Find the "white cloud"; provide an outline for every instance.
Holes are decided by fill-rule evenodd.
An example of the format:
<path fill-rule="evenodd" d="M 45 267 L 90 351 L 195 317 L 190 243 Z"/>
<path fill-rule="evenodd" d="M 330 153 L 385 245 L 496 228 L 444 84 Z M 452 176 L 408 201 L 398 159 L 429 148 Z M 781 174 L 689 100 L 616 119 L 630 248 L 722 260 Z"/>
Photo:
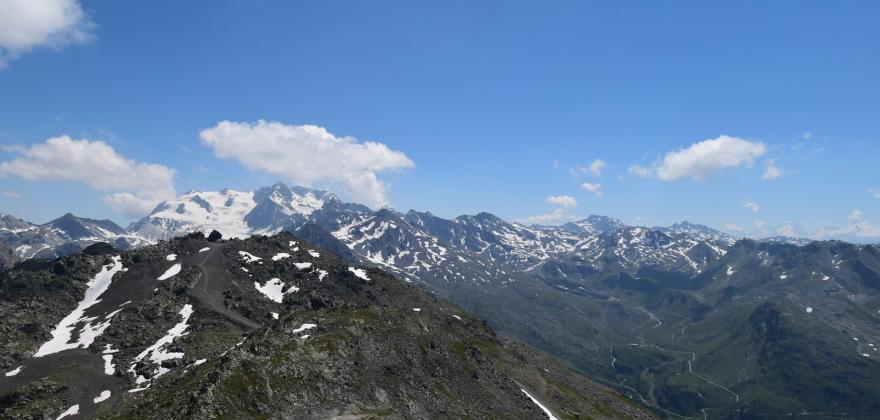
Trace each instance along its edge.
<path fill-rule="evenodd" d="M 848 224 L 842 227 L 830 227 L 819 230 L 813 237 L 817 239 L 839 238 L 846 240 L 864 240 L 866 239 L 874 241 L 880 239 L 880 226 L 873 225 L 864 220 L 864 215 L 862 211 L 858 210 L 853 210 L 847 218 Z"/>
<path fill-rule="evenodd" d="M 630 167 L 630 173 L 645 177 L 655 176 L 659 179 L 665 181 L 672 181 L 687 177 L 699 180 L 705 179 L 713 173 L 720 170 L 744 165 L 749 166 L 753 165 L 755 160 L 767 152 L 767 148 L 763 143 L 750 141 L 730 136 L 722 135 L 715 139 L 710 139 L 695 143 L 685 148 L 673 151 L 668 153 L 650 168 L 634 165 Z"/>
<path fill-rule="evenodd" d="M 774 179 L 780 177 L 784 174 L 784 171 L 780 168 L 776 166 L 774 161 L 770 160 L 765 165 L 765 170 L 761 178 L 767 180 Z"/>
<path fill-rule="evenodd" d="M 640 165 L 633 165 L 627 170 L 632 175 L 641 176 L 639 177 L 649 178 L 653 177 L 653 172 L 651 168 Z"/>
<path fill-rule="evenodd" d="M 880 198 L 880 189 L 876 189 L 870 188 L 869 187 L 868 192 L 871 194 L 876 198 Z"/>
<path fill-rule="evenodd" d="M 112 192 L 103 199 L 116 211 L 127 216 L 136 217 L 146 215 L 158 202 L 175 197 L 174 170 L 162 165 L 135 162 L 120 155 L 110 146 L 102 141 L 76 140 L 66 136 L 59 136 L 29 147 L 17 146 L 3 148 L 20 155 L 11 161 L 0 162 L 0 177 L 15 176 L 32 181 L 68 181 L 81 182 L 99 191 Z"/>
<path fill-rule="evenodd" d="M 754 213 L 756 213 L 760 211 L 760 206 L 756 203 L 750 200 L 746 200 L 744 203 L 744 207 L 748 209 Z"/>
<path fill-rule="evenodd" d="M 808 131 L 803 133 L 803 138 L 806 140 L 808 140 L 812 138 L 814 134 Z"/>
<path fill-rule="evenodd" d="M 557 208 L 548 213 L 517 219 L 516 222 L 526 225 L 556 225 L 575 220 L 579 217 L 570 214 L 563 208 Z"/>
<path fill-rule="evenodd" d="M 563 207 L 573 207 L 577 206 L 577 202 L 575 198 L 570 196 L 564 195 L 558 196 L 550 196 L 546 198 L 546 202 L 550 204 L 557 205 Z"/>
<path fill-rule="evenodd" d="M 603 190 L 602 192 L 603 186 L 600 184 L 587 183 L 589 182 L 581 184 L 581 188 L 589 192 L 594 193 L 597 197 L 601 197 L 604 195 Z"/>
<path fill-rule="evenodd" d="M 597 177 L 601 176 L 603 170 L 606 165 L 605 161 L 601 159 L 596 159 L 588 165 L 576 165 L 570 168 L 569 171 L 572 176 L 578 176 L 586 174 L 590 174 Z"/>
<path fill-rule="evenodd" d="M 5 67 L 9 61 L 35 48 L 42 47 L 60 48 L 73 43 L 81 43 L 90 40 L 93 25 L 77 0 L 0 0 L 0 50 L 0 68 Z"/>
<path fill-rule="evenodd" d="M 798 224 L 793 222 L 787 222 L 775 228 L 778 235 L 790 237 L 798 237 L 803 236 L 802 230 Z"/>
<path fill-rule="evenodd" d="M 378 172 L 415 167 L 414 163 L 402 152 L 389 149 L 386 145 L 372 141 L 360 142 L 352 137 L 338 137 L 321 127 L 313 125 L 291 125 L 260 120 L 255 123 L 223 121 L 213 127 L 201 131 L 200 136 L 204 144 L 212 148 L 217 157 L 236 160 L 251 170 L 260 170 L 306 186 L 319 182 L 328 182 L 338 184 L 348 192 L 352 199 L 374 207 L 387 206 L 387 185 L 378 178 Z"/>
<path fill-rule="evenodd" d="M 20 194 L 15 190 L 10 190 L 2 192 L 2 195 L 8 198 L 15 199 L 19 198 Z"/>

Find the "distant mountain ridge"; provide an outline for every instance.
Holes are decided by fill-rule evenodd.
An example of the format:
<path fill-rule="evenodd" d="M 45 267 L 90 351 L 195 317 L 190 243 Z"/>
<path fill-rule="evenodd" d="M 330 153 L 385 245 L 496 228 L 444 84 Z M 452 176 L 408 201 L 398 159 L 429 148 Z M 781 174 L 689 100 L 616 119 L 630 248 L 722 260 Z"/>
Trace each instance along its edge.
<path fill-rule="evenodd" d="M 69 213 L 44 225 L 38 225 L 4 214 L 0 220 L 0 239 L 19 260 L 35 257 L 49 258 L 69 254 L 98 241 L 110 242 L 122 249 L 129 249 L 197 231 L 208 232 L 216 229 L 228 237 L 242 238 L 255 234 L 273 234 L 285 230 L 294 231 L 307 223 L 314 223 L 331 232 L 344 236 L 343 227 L 355 228 L 358 223 L 376 216 L 393 219 L 397 216 L 411 228 L 461 250 L 521 270 L 533 269 L 543 261 L 569 253 L 588 238 L 627 227 L 622 221 L 606 216 L 595 216 L 558 226 L 525 226 L 508 222 L 489 213 L 460 216 L 451 220 L 443 219 L 426 212 L 410 210 L 407 214 L 385 214 L 386 210 L 373 211 L 362 205 L 343 202 L 330 192 L 295 186 L 290 187 L 281 182 L 252 191 L 219 190 L 215 192 L 194 190 L 160 204 L 147 216 L 124 229 L 109 220 L 97 220 L 78 217 Z M 689 236 L 693 239 L 733 244 L 732 237 L 704 226 L 685 224 L 694 227 L 686 232 L 679 225 L 656 229 L 663 232 Z M 369 230 L 365 224 L 357 229 Z"/>
<path fill-rule="evenodd" d="M 148 245 L 150 241 L 127 231 L 110 220 L 98 220 L 78 217 L 68 213 L 43 225 L 37 225 L 9 215 L 0 214 L 0 241 L 11 250 L 16 259 L 21 260 L 32 258 L 53 258 L 74 253 L 96 242 L 109 242 L 121 249 L 128 249 Z"/>

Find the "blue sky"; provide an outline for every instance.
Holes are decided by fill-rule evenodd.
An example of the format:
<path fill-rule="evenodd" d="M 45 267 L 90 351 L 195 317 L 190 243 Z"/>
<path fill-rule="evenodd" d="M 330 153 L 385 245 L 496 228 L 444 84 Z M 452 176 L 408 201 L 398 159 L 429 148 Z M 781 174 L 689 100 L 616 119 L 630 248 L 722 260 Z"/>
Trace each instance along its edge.
<path fill-rule="evenodd" d="M 880 179 L 877 168 L 880 125 L 880 27 L 874 22 L 880 8 L 876 2 L 491 2 L 458 1 L 286 2 L 148 2 L 39 0 L 82 8 L 82 16 L 50 37 L 12 45 L 0 27 L 0 143 L 0 163 L 22 159 L 30 147 L 62 135 L 78 140 L 102 141 L 127 160 L 173 169 L 173 190 L 234 188 L 249 189 L 280 181 L 304 180 L 355 198 L 364 190 L 345 176 L 376 176 L 384 187 L 382 198 L 396 208 L 428 210 L 445 217 L 488 210 L 510 220 L 559 220 L 592 214 L 609 214 L 634 224 L 663 225 L 686 219 L 724 229 L 771 234 L 787 221 L 799 223 L 806 233 L 836 225 L 825 233 L 880 242 Z M 342 174 L 293 172 L 215 155 L 221 146 L 203 140 L 203 132 L 226 120 L 239 124 L 245 136 L 257 128 L 259 119 L 294 128 L 305 124 L 322 127 L 343 143 L 374 141 L 409 160 L 357 166 Z M 29 177 L 8 167 L 0 181 L 0 210 L 39 223 L 69 212 L 127 223 L 135 216 L 108 205 L 107 195 L 136 187 L 101 186 L 85 178 Z M 723 162 L 695 163 L 701 179 L 694 179 L 693 165 L 675 180 L 659 176 L 666 155 L 724 135 L 764 148 L 738 157 L 719 151 Z M 603 160 L 601 171 L 572 175 L 571 167 Z M 549 196 L 571 196 L 578 205 L 565 207 L 547 202 Z M 781 176 L 763 180 L 768 165 L 780 169 Z M 633 174 L 634 164 L 646 168 L 651 177 Z M 601 195 L 585 190 L 583 184 L 601 185 Z M 227 133 L 218 135 L 224 146 L 235 140 Z"/>

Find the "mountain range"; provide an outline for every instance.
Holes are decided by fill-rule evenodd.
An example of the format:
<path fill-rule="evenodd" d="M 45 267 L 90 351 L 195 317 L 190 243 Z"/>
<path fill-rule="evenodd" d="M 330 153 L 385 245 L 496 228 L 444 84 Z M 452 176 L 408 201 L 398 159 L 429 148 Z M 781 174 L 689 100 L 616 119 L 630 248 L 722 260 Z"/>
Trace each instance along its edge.
<path fill-rule="evenodd" d="M 0 274 L 0 327 L 1 331 L 0 417 L 7 418 L 379 418 L 512 418 L 533 419 L 563 417 L 616 418 L 655 418 L 650 412 L 530 348 L 499 339 L 482 321 L 462 309 L 374 268 L 353 265 L 288 233 L 230 241 L 208 240 L 200 233 L 125 252 L 106 244 L 96 244 L 74 255 L 52 260 L 32 260 Z"/>
<path fill-rule="evenodd" d="M 880 251 L 875 245 L 856 245 L 835 241 L 811 242 L 793 238 L 771 238 L 763 242 L 736 238 L 705 226 L 684 222 L 667 227 L 632 227 L 610 217 L 596 216 L 558 226 L 522 226 L 486 213 L 444 219 L 426 212 L 377 210 L 342 201 L 328 192 L 279 184 L 253 191 L 190 192 L 160 205 L 149 215 L 124 229 L 98 221 L 67 216 L 65 222 L 37 226 L 6 216 L 0 238 L 16 259 L 59 256 L 81 249 L 90 241 L 110 242 L 122 249 L 131 249 L 194 232 L 217 230 L 234 239 L 286 231 L 334 253 L 347 262 L 380 268 L 469 310 L 504 337 L 512 337 L 560 359 L 569 366 L 666 415 L 687 417 L 722 416 L 776 416 L 794 412 L 830 415 L 864 415 L 880 407 L 880 398 L 872 377 L 879 373 L 875 343 L 880 344 Z"/>

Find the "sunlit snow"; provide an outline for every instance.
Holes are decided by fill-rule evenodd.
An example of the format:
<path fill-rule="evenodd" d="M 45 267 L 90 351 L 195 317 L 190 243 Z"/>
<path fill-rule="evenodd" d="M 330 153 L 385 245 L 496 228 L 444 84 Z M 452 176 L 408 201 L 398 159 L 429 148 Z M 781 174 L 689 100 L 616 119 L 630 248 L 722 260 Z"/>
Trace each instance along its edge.
<path fill-rule="evenodd" d="M 105 390 L 101 392 L 101 394 L 93 399 L 93 403 L 97 404 L 98 403 L 102 402 L 110 398 L 111 394 L 111 390 Z"/>
<path fill-rule="evenodd" d="M 315 324 L 305 323 L 300 327 L 292 331 L 293 335 L 304 331 L 310 329 L 317 327 L 317 325 Z"/>
<path fill-rule="evenodd" d="M 239 254 L 244 258 L 245 262 L 251 263 L 254 262 L 261 260 L 261 258 L 253 255 L 245 251 L 239 251 Z"/>
<path fill-rule="evenodd" d="M 180 263 L 177 263 L 172 266 L 163 273 L 157 280 L 163 281 L 168 279 L 181 272 L 182 267 Z"/>
<path fill-rule="evenodd" d="M 185 331 L 188 327 L 188 321 L 193 313 L 193 307 L 189 304 L 185 304 L 179 313 L 182 318 L 180 322 L 168 330 L 167 334 L 136 356 L 127 372 L 133 373 L 137 363 L 147 356 L 158 367 L 154 372 L 153 379 L 157 378 L 170 370 L 162 366 L 162 361 L 181 358 L 185 355 L 180 352 L 169 352 L 164 349 L 165 346 L 172 343 L 174 339 L 186 335 Z M 149 380 L 139 375 L 135 382 L 140 384 Z M 134 389 L 128 392 L 136 392 Z"/>
<path fill-rule="evenodd" d="M 70 349 L 88 347 L 109 325 L 110 320 L 119 310 L 113 312 L 104 317 L 104 322 L 94 325 L 95 317 L 84 317 L 85 310 L 99 302 L 99 298 L 109 287 L 115 274 L 123 269 L 120 256 L 114 256 L 111 264 L 103 266 L 101 271 L 91 280 L 87 284 L 87 288 L 84 298 L 72 312 L 59 322 L 52 332 L 52 338 L 41 346 L 33 357 L 40 357 Z M 81 322 L 85 323 L 80 332 L 78 339 L 70 343 L 74 327 Z"/>
<path fill-rule="evenodd" d="M 298 291 L 299 287 L 293 286 L 284 291 L 285 283 L 278 278 L 272 278 L 263 285 L 258 282 L 254 282 L 254 285 L 257 290 L 271 300 L 278 303 L 282 303 L 284 294 Z"/>
<path fill-rule="evenodd" d="M 104 373 L 108 375 L 114 375 L 115 371 L 115 364 L 112 363 L 113 358 L 113 354 L 105 354 L 101 356 L 104 360 Z"/>
<path fill-rule="evenodd" d="M 25 367 L 23 366 L 18 366 L 18 367 L 12 370 L 5 373 L 6 378 L 7 377 L 11 377 L 16 375 L 21 372 L 21 370 Z"/>
<path fill-rule="evenodd" d="M 79 405 L 77 404 L 72 406 L 62 413 L 55 420 L 59 420 L 66 417 L 76 415 L 79 413 Z"/>
<path fill-rule="evenodd" d="M 558 420 L 552 413 L 552 412 L 526 391 L 523 389 L 520 390 L 527 395 L 539 408 L 544 411 L 547 416 L 550 420 Z"/>
<path fill-rule="evenodd" d="M 370 281 L 369 277 L 367 275 L 365 270 L 363 269 L 352 267 L 348 267 L 348 270 L 351 272 L 356 276 L 366 281 Z"/>

